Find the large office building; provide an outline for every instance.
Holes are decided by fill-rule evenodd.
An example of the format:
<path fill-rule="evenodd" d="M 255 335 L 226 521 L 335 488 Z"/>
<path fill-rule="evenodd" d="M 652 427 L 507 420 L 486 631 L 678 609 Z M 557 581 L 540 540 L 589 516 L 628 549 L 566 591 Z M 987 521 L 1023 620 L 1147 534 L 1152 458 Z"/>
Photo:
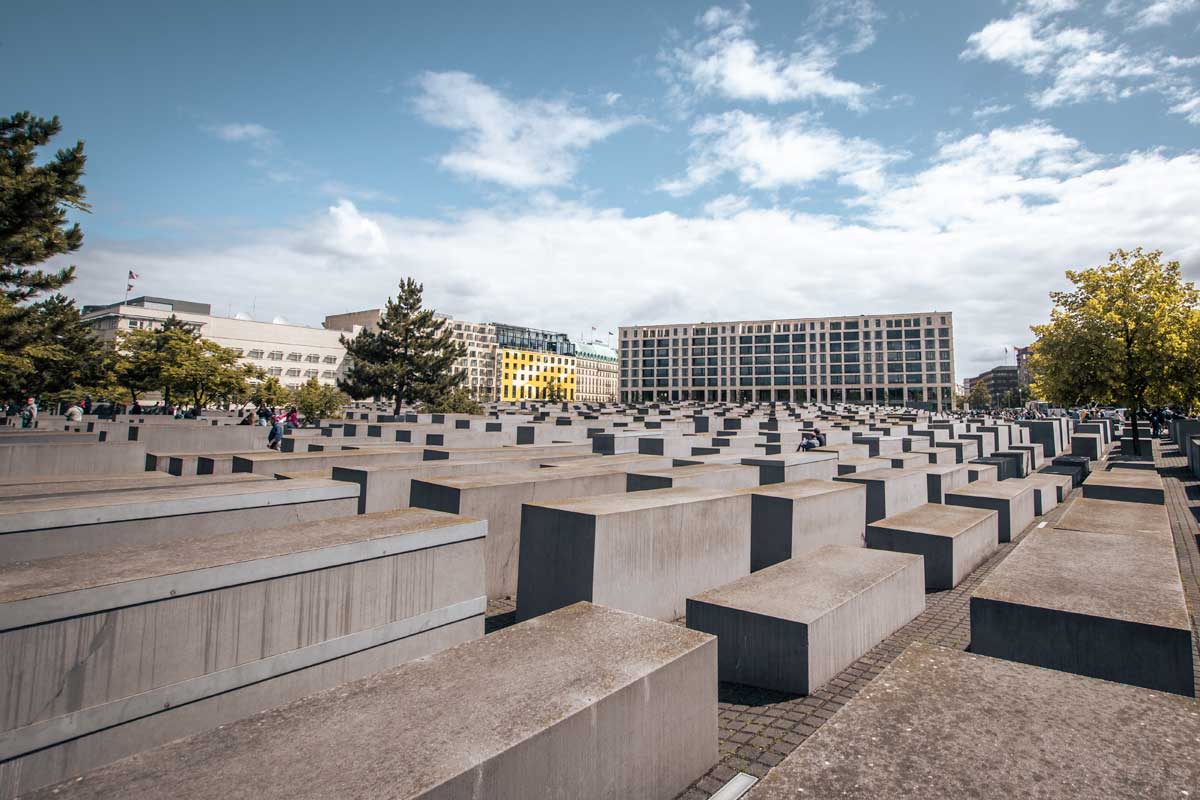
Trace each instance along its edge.
<path fill-rule="evenodd" d="M 499 379 L 499 392 L 496 398 L 503 401 L 558 398 L 566 401 L 576 401 L 576 346 L 565 334 L 500 323 L 495 323 L 497 342 L 496 369 Z"/>
<path fill-rule="evenodd" d="M 988 392 L 992 405 L 997 406 L 1017 405 L 1018 397 L 1010 396 L 1020 387 L 1019 376 L 1019 367 L 1011 365 L 1001 365 L 993 368 L 973 378 L 968 378 L 965 382 L 965 387 L 968 395 L 977 383 L 982 383 Z"/>
<path fill-rule="evenodd" d="M 255 321 L 244 315 L 225 317 L 213 315 L 209 304 L 165 298 L 143 296 L 107 305 L 85 305 L 82 309 L 83 320 L 101 341 L 116 342 L 119 332 L 159 329 L 165 320 L 174 316 L 205 338 L 236 351 L 241 361 L 260 367 L 287 387 L 296 387 L 314 377 L 322 384 L 335 385 L 344 368 L 346 351 L 339 341 L 342 331 L 289 324 L 281 320 L 270 322 Z M 352 334 L 358 329 L 352 327 L 346 330 Z"/>
<path fill-rule="evenodd" d="M 844 402 L 905 405 L 937 409 L 951 408 L 955 381 L 952 313 L 935 311 L 920 313 L 628 326 L 619 328 L 620 401 L 641 402 L 654 400 Z"/>

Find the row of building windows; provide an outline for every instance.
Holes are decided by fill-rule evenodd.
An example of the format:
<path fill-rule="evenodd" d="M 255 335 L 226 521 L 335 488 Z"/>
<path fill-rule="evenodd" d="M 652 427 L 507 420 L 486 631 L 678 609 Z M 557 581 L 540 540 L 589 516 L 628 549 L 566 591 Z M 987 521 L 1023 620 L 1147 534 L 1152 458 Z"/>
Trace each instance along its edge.
<path fill-rule="evenodd" d="M 920 328 L 921 316 L 898 319 L 887 319 L 843 320 L 826 321 L 754 323 L 739 325 L 692 326 L 689 334 L 689 327 L 639 330 L 635 329 L 622 330 L 622 338 L 654 338 L 683 335 L 710 336 L 721 334 L 745 334 L 802 331 L 826 331 L 842 331 L 858 331 L 873 327 L 879 329 Z M 938 315 L 936 324 L 943 326 L 948 325 L 948 316 Z M 934 316 L 925 316 L 925 327 L 935 326 Z"/>

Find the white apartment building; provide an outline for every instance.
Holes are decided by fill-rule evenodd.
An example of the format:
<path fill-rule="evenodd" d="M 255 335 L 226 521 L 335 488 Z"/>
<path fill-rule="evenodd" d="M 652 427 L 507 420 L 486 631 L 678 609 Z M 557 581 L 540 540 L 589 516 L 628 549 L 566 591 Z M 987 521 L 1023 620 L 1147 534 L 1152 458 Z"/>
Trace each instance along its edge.
<path fill-rule="evenodd" d="M 919 313 L 629 326 L 620 328 L 620 401 L 639 402 L 655 400 L 849 402 L 952 408 L 955 381 L 952 313 L 935 311 Z"/>
<path fill-rule="evenodd" d="M 610 347 L 600 342 L 588 342 L 576 345 L 576 374 L 575 399 L 580 402 L 601 403 L 616 403 L 618 392 L 618 353 Z"/>
<path fill-rule="evenodd" d="M 338 338 L 344 331 L 289 324 L 281 321 L 261 322 L 244 317 L 223 317 L 211 315 L 211 305 L 167 298 L 140 297 L 104 306 L 83 306 L 83 319 L 101 341 L 116 341 L 118 332 L 134 330 L 157 330 L 168 317 L 174 316 L 190 326 L 205 338 L 238 352 L 241 361 L 260 367 L 269 375 L 277 377 L 284 386 L 296 387 L 315 376 L 322 384 L 335 385 L 344 367 L 346 353 Z M 352 335 L 358 331 L 352 329 L 346 332 Z"/>

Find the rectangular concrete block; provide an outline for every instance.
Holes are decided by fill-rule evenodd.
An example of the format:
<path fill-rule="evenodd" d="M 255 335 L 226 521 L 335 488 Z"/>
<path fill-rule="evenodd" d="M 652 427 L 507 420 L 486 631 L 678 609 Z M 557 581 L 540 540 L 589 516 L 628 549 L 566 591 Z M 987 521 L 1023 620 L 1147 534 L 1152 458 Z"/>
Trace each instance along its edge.
<path fill-rule="evenodd" d="M 750 493 L 684 488 L 649 491 L 526 505 L 522 514 L 517 619 L 525 620 L 583 599 L 669 622 L 684 615 L 686 598 L 750 573 Z"/>
<path fill-rule="evenodd" d="M 1200 726 L 1193 700 L 917 642 L 908 648 L 795 751 L 772 769 L 748 796 L 753 800 L 795 800 L 799 798 L 840 798 L 847 800 L 918 797 L 931 800 L 1086 797 L 1126 800 L 1191 797 L 1200 781 L 1200 762 L 1193 756 Z M 1038 770 L 1001 771 L 989 767 L 1001 752 L 1006 763 L 1040 765 Z"/>
<path fill-rule="evenodd" d="M 1082 496 L 1089 499 L 1114 500 L 1161 505 L 1165 503 L 1165 494 L 1161 477 L 1155 471 L 1135 469 L 1117 469 L 1119 470 L 1093 471 L 1082 484 Z"/>
<path fill-rule="evenodd" d="M 1039 517 L 1045 515 L 1058 506 L 1058 486 L 1044 481 L 1037 481 L 1019 478 L 1015 478 L 1011 481 L 1019 485 L 1031 486 L 1034 491 L 1034 515 Z"/>
<path fill-rule="evenodd" d="M 1097 500 L 1078 496 L 1072 499 L 1053 527 L 1057 529 L 1138 536 L 1143 536 L 1161 543 L 1173 542 L 1169 517 L 1165 507 L 1147 504 L 1108 500 Z"/>
<path fill-rule="evenodd" d="M 1061 530 L 1035 530 L 978 586 L 971 599 L 971 652 L 1178 694 L 1194 695 L 1191 626 L 1173 545 L 1136 536 Z"/>
<path fill-rule="evenodd" d="M 943 465 L 928 465 L 919 469 L 927 475 L 927 485 L 928 489 L 927 500 L 931 503 L 942 503 L 946 492 L 965 486 L 970 483 L 968 465 L 948 464 Z"/>
<path fill-rule="evenodd" d="M 94 767 L 230 721 L 482 635 L 486 599 L 483 592 L 483 522 L 427 511 L 406 510 L 383 515 L 357 516 L 272 529 L 179 540 L 168 544 L 61 557 L 10 566 L 0 571 L 0 683 L 0 783 L 4 797 L 71 777 Z"/>
<path fill-rule="evenodd" d="M 784 484 L 777 484 L 746 490 L 751 496 L 751 571 L 755 571 L 829 544 L 862 546 L 865 526 L 866 490 L 864 486 L 849 483 L 809 479 L 802 479 Z"/>
<path fill-rule="evenodd" d="M 324 479 L 186 485 L 177 487 L 40 497 L 11 501 L 0 506 L 0 564 L 146 544 L 157 544 L 194 536 L 225 533 L 356 514 L 358 486 Z"/>
<path fill-rule="evenodd" d="M 511 800 L 539 797 L 672 800 L 718 760 L 716 640 L 694 631 L 587 604 L 579 604 L 403 665 L 392 670 L 178 742 L 56 788 L 61 798 L 158 797 L 193 800 L 223 797 L 300 798 L 380 797 L 431 800 L 477 797 Z"/>
<path fill-rule="evenodd" d="M 803 479 L 830 479 L 837 475 L 838 458 L 836 454 L 811 451 L 807 453 L 796 453 L 781 455 L 774 457 L 752 457 L 742 458 L 740 463 L 759 468 L 759 485 L 791 482 Z"/>
<path fill-rule="evenodd" d="M 921 469 L 907 470 L 886 469 L 884 470 L 838 476 L 835 481 L 858 483 L 866 487 L 867 493 L 866 522 L 870 522 L 917 507 L 927 502 L 928 492 L 928 480 L 925 473 Z"/>
<path fill-rule="evenodd" d="M 963 466 L 968 466 L 968 483 L 973 483 L 977 481 L 994 481 L 998 480 L 998 471 L 996 466 L 988 464 L 969 463 Z"/>
<path fill-rule="evenodd" d="M 1034 472 L 1028 476 L 1025 480 L 1054 487 L 1056 501 L 1060 504 L 1065 502 L 1073 487 L 1073 483 L 1072 478 L 1068 475 L 1063 475 L 1040 472 Z"/>
<path fill-rule="evenodd" d="M 1104 454 L 1103 437 L 1099 434 L 1090 434 L 1076 433 L 1071 438 L 1071 455 L 1086 457 L 1093 461 L 1099 461 Z"/>
<path fill-rule="evenodd" d="M 923 557 L 926 589 L 951 590 L 998 549 L 998 513 L 990 510 L 930 503 L 909 511 L 880 520 L 866 527 L 866 546 L 873 549 L 916 554 Z"/>
<path fill-rule="evenodd" d="M 626 476 L 625 490 L 630 492 L 670 488 L 681 488 L 686 487 L 731 490 L 759 486 L 759 470 L 753 467 L 739 464 L 700 464 L 696 465 L 649 471 L 629 470 Z"/>
<path fill-rule="evenodd" d="M 687 627 L 717 636 L 720 680 L 809 695 L 878 643 L 920 614 L 925 608 L 924 579 L 920 556 L 829 545 L 770 567 L 725 585 L 687 599 Z"/>
<path fill-rule="evenodd" d="M 1035 507 L 1034 487 L 1006 481 L 977 481 L 965 487 L 947 493 L 944 500 L 947 505 L 963 506 L 997 511 L 999 515 L 998 524 L 999 539 L 1001 543 L 1009 542 L 1033 522 Z"/>
<path fill-rule="evenodd" d="M 516 595 L 519 568 L 521 524 L 523 504 L 626 492 L 626 473 L 622 470 L 553 468 L 494 475 L 483 474 L 454 477 L 435 477 L 411 481 L 411 503 L 413 507 L 426 508 L 488 521 L 488 538 L 486 544 L 486 580 L 488 597 L 494 599 Z"/>

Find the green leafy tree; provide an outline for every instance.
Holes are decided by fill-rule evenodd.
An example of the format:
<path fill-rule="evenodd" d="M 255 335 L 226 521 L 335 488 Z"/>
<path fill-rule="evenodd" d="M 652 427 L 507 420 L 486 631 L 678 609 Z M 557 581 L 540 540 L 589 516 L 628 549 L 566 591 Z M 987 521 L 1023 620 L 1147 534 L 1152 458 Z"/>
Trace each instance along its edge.
<path fill-rule="evenodd" d="M 561 380 L 557 375 L 553 375 L 547 381 L 542 393 L 544 399 L 550 402 L 560 403 L 567 400 L 567 392 Z"/>
<path fill-rule="evenodd" d="M 180 331 L 174 331 L 167 340 L 160 374 L 165 394 L 168 390 L 176 396 L 189 398 L 198 415 L 209 403 L 236 402 L 250 394 L 249 381 L 260 373 L 251 365 L 239 363 L 239 357 L 236 351 L 206 339 L 196 339 Z"/>
<path fill-rule="evenodd" d="M 1196 309 L 1200 296 L 1192 283 L 1183 281 L 1179 261 L 1161 262 L 1162 251 L 1143 252 L 1140 247 L 1132 251 L 1117 250 L 1109 256 L 1109 264 L 1065 274 L 1076 288 L 1072 291 L 1050 293 L 1055 304 L 1049 323 L 1031 327 L 1037 338 L 1032 350 L 1030 366 L 1037 395 L 1066 406 L 1088 402 L 1124 404 L 1134 414 L 1148 403 L 1159 404 L 1186 402 L 1191 390 L 1181 383 L 1181 371 L 1198 359 Z M 1132 426 L 1135 448 L 1139 439 L 1136 425 Z"/>
<path fill-rule="evenodd" d="M 57 375 L 83 369 L 86 365 L 69 367 L 63 362 L 71 353 L 47 324 L 48 318 L 65 318 L 61 300 L 39 308 L 34 301 L 43 293 L 56 291 L 74 280 L 74 266 L 55 271 L 43 271 L 37 266 L 53 257 L 78 250 L 84 237 L 80 228 L 66 219 L 70 211 L 86 211 L 85 189 L 80 182 L 86 161 L 81 141 L 69 149 L 61 149 L 46 163 L 38 165 L 38 151 L 62 130 L 57 116 L 49 121 L 24 112 L 0 120 L 0 371 L 7 377 L 2 381 L 6 393 L 15 394 L 14 384 L 34 393 L 49 388 L 38 375 L 38 366 L 53 361 Z"/>
<path fill-rule="evenodd" d="M 0 356 L 0 394 L 11 397 L 25 393 L 48 400 L 61 394 L 75 394 L 82 387 L 94 384 L 101 380 L 107 356 L 106 348 L 98 342 L 82 319 L 74 301 L 60 294 L 56 294 L 28 306 L 19 325 L 26 343 L 15 352 Z"/>
<path fill-rule="evenodd" d="M 991 397 L 984 382 L 980 381 L 973 384 L 972 388 L 968 394 L 967 401 L 973 411 L 990 407 L 992 403 Z"/>
<path fill-rule="evenodd" d="M 400 282 L 397 298 L 389 298 L 376 330 L 366 329 L 353 338 L 341 336 L 350 364 L 339 386 L 353 398 L 383 397 L 393 400 L 396 415 L 401 413 L 402 407 L 420 402 L 436 402 L 460 385 L 466 374 L 453 369 L 454 361 L 466 355 L 466 346 L 454 341 L 452 331 L 432 310 L 423 308 L 423 286 L 409 277 Z"/>
<path fill-rule="evenodd" d="M 465 389 L 459 387 L 444 395 L 436 401 L 427 402 L 422 405 L 421 410 L 426 413 L 482 415 L 484 411 L 483 406 Z"/>
<path fill-rule="evenodd" d="M 323 418 L 341 418 L 341 408 L 349 402 L 349 398 L 336 387 L 320 383 L 316 377 L 312 377 L 293 392 L 292 402 L 296 407 L 298 414 L 304 418 L 305 424 L 318 424 Z"/>
<path fill-rule="evenodd" d="M 293 402 L 293 392 L 282 385 L 277 377 L 269 376 L 262 379 L 251 388 L 249 399 L 256 407 L 264 405 L 270 408 L 276 408 Z"/>

